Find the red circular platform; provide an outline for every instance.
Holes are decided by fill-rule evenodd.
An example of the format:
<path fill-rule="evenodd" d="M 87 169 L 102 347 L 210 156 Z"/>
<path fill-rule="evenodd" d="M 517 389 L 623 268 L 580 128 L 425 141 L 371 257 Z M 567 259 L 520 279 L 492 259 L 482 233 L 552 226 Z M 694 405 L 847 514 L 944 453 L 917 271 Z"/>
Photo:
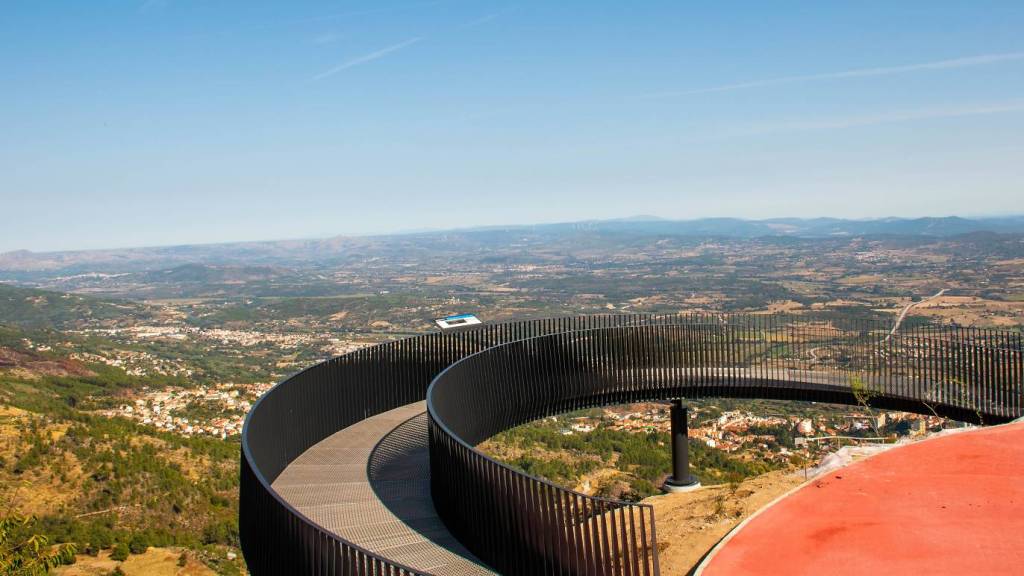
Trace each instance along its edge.
<path fill-rule="evenodd" d="M 951 434 L 893 449 L 822 476 L 772 505 L 739 529 L 705 562 L 702 576 L 758 574 L 858 575 L 871 574 L 1024 574 L 1024 422 Z"/>

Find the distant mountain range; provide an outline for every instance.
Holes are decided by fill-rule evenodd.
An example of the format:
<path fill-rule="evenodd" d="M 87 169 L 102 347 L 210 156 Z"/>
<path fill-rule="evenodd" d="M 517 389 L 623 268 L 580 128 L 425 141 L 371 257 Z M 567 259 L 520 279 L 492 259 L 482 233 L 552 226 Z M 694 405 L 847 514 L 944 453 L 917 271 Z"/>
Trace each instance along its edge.
<path fill-rule="evenodd" d="M 866 220 L 854 220 L 831 218 L 802 219 L 798 218 L 781 218 L 762 220 L 748 220 L 732 218 L 709 218 L 690 220 L 668 220 L 650 216 L 638 216 L 620 219 L 553 224 L 528 227 L 524 226 L 503 228 L 547 228 L 553 230 L 574 230 L 583 228 L 606 231 L 622 231 L 641 234 L 741 237 L 786 236 L 811 238 L 816 237 L 888 235 L 931 236 L 950 236 L 975 232 L 1024 233 L 1024 216 L 976 219 L 956 217 L 932 217 L 911 219 L 893 218 Z"/>
<path fill-rule="evenodd" d="M 978 233 L 1024 234 L 1024 216 L 970 219 L 958 217 L 888 218 L 870 220 L 781 218 L 762 220 L 747 220 L 731 218 L 709 218 L 690 220 L 667 220 L 652 216 L 636 216 L 628 218 L 535 225 L 498 226 L 453 230 L 414 232 L 384 236 L 338 237 L 324 239 L 248 242 L 202 245 L 37 253 L 23 250 L 0 254 L 0 271 L 10 273 L 56 272 L 83 273 L 102 270 L 108 273 L 161 269 L 169 266 L 198 263 L 220 265 L 271 266 L 295 263 L 314 263 L 368 250 L 401 246 L 403 250 L 424 250 L 442 243 L 449 249 L 463 244 L 468 248 L 506 242 L 523 236 L 562 237 L 582 234 L 633 237 L 668 236 L 751 238 L 768 237 L 823 238 L 877 236 L 942 237 Z"/>

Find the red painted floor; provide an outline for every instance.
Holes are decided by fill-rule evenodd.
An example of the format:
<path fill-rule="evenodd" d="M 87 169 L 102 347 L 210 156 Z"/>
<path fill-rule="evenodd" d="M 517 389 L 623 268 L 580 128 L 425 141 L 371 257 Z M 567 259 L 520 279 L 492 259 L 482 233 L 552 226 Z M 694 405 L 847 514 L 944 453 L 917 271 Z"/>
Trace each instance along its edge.
<path fill-rule="evenodd" d="M 980 574 L 1024 574 L 1024 422 L 949 435 L 896 448 L 822 476 L 759 514 L 722 546 L 705 567 L 703 576 L 758 574 L 856 575 L 875 574 L 969 575 Z"/>

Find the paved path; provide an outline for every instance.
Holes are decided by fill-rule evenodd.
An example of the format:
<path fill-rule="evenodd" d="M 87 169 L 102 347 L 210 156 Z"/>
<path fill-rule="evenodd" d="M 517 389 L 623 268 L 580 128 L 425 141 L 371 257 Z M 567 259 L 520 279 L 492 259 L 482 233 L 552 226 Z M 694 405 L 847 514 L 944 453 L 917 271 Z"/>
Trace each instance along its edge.
<path fill-rule="evenodd" d="M 289 465 L 273 484 L 274 489 L 301 512 L 335 534 L 395 561 L 441 576 L 492 574 L 452 537 L 437 515 L 430 498 L 426 416 L 424 402 L 418 402 L 372 417 L 336 433 L 312 447 Z"/>
<path fill-rule="evenodd" d="M 706 564 L 701 576 L 757 574 L 859 575 L 868 574 L 1020 574 L 1024 563 L 1024 422 L 949 435 L 897 448 L 824 475 L 763 511 L 726 541 Z"/>
<path fill-rule="evenodd" d="M 886 342 L 893 337 L 911 309 L 932 300 L 940 297 L 948 291 L 948 289 L 941 289 L 939 292 L 931 296 L 916 302 L 912 302 L 903 308 L 898 317 L 893 327 L 888 334 L 885 340 Z"/>

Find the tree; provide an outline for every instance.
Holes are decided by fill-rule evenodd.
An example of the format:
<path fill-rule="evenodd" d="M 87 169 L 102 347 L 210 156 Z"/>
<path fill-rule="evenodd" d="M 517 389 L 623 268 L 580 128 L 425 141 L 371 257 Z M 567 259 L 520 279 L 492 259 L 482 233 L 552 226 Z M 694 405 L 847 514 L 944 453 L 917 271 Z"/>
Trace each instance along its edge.
<path fill-rule="evenodd" d="M 131 554 L 143 554 L 148 550 L 149 544 L 149 540 L 144 533 L 135 533 L 131 538 L 128 545 Z"/>
<path fill-rule="evenodd" d="M 202 540 L 203 544 L 222 544 L 230 546 L 239 546 L 239 540 L 238 528 L 236 520 L 224 520 L 207 525 L 204 531 Z"/>
<path fill-rule="evenodd" d="M 869 421 L 874 432 L 877 437 L 881 435 L 876 424 L 877 420 L 870 404 L 872 400 L 881 393 L 871 389 L 861 378 L 855 376 L 851 380 L 851 390 L 856 401 L 861 406 L 867 411 L 871 417 Z"/>
<path fill-rule="evenodd" d="M 0 573 L 9 576 L 33 576 L 47 574 L 52 567 L 73 563 L 76 550 L 74 544 L 51 545 L 47 537 L 39 534 L 33 534 L 26 536 L 18 536 L 35 520 L 30 517 L 13 515 L 0 520 Z"/>
<path fill-rule="evenodd" d="M 117 561 L 123 561 L 127 559 L 129 555 L 130 551 L 128 546 L 125 543 L 121 542 L 114 546 L 110 556 L 111 559 Z"/>

